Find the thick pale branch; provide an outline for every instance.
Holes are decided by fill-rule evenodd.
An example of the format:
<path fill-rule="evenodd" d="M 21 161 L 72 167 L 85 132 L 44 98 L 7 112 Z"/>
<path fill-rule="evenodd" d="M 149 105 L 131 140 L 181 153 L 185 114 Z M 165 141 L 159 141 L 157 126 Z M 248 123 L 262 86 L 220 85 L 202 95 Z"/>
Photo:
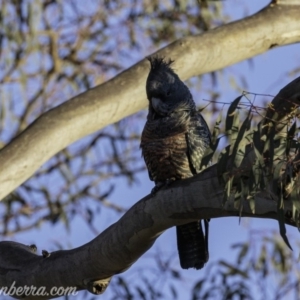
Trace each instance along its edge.
<path fill-rule="evenodd" d="M 217 169 L 216 164 L 197 176 L 184 181 L 174 183 L 167 189 L 159 191 L 155 196 L 147 196 L 136 204 L 117 222 L 109 227 L 96 238 L 84 246 L 68 251 L 59 251 L 51 253 L 49 257 L 44 258 L 30 252 L 28 247 L 12 242 L 0 242 L 0 278 L 1 286 L 10 286 L 15 282 L 15 286 L 27 286 L 46 287 L 48 293 L 52 287 L 75 287 L 79 290 L 89 288 L 94 282 L 98 282 L 97 290 L 101 291 L 101 280 L 106 279 L 127 269 L 144 253 L 150 248 L 163 231 L 173 226 L 178 225 L 205 218 L 213 218 L 239 215 L 239 210 L 230 202 L 223 206 L 223 198 L 224 186 L 217 177 Z M 266 218 L 277 218 L 277 205 L 275 201 L 260 194 L 256 199 L 256 213 L 252 214 L 249 206 L 244 202 L 243 216 Z M 48 297 L 38 297 L 37 299 L 50 298 Z M 291 209 L 287 203 L 286 209 Z"/>
<path fill-rule="evenodd" d="M 79 95 L 59 106 L 45 113 L 0 152 L 0 200 L 31 176 L 41 165 L 58 152 L 75 141 L 89 134 L 138 111 L 146 107 L 146 99 L 144 87 L 149 67 L 147 61 L 143 60 L 111 80 L 86 92 Z M 276 46 L 291 44 L 300 41 L 300 29 L 299 25 L 300 5 L 280 5 L 272 4 L 258 13 L 242 20 L 225 25 L 197 36 L 192 36 L 181 39 L 160 50 L 157 54 L 175 59 L 175 65 L 176 71 L 183 80 L 193 76 L 217 70 L 264 52 Z"/>

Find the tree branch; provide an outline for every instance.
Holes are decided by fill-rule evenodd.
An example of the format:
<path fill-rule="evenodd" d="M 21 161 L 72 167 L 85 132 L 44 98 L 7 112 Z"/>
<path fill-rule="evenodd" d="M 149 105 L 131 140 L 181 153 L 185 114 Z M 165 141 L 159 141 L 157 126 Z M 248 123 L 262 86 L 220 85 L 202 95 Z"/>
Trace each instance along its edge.
<path fill-rule="evenodd" d="M 0 277 L 1 287 L 5 286 L 10 287 L 14 281 L 16 287 L 32 286 L 39 287 L 43 286 L 49 294 L 52 287 L 75 287 L 79 290 L 86 289 L 95 293 L 103 292 L 111 277 L 126 270 L 144 253 L 150 248 L 163 231 L 173 226 L 179 225 L 202 219 L 235 216 L 239 216 L 239 210 L 234 207 L 233 203 L 227 202 L 223 207 L 223 200 L 224 184 L 220 183 L 217 173 L 217 167 L 214 165 L 193 178 L 176 182 L 166 189 L 161 190 L 153 196 L 147 196 L 134 205 L 120 220 L 108 228 L 92 241 L 81 247 L 67 251 L 58 251 L 51 253 L 49 257 L 45 258 L 32 253 L 28 247 L 14 242 L 0 242 Z M 256 213 L 252 214 L 249 205 L 244 205 L 243 216 L 277 219 L 277 203 L 265 194 L 261 194 L 256 197 Z M 48 297 L 37 297 L 36 299 L 48 299 Z M 294 225 L 292 221 L 286 220 L 288 224 Z M 287 210 L 291 209 L 291 205 L 286 205 Z"/>
<path fill-rule="evenodd" d="M 44 163 L 59 151 L 79 139 L 146 107 L 146 98 L 144 88 L 149 67 L 147 61 L 143 60 L 107 82 L 77 96 L 44 114 L 33 123 L 10 143 L 0 151 L 0 200 L 7 195 L 27 179 Z M 157 54 L 175 59 L 175 65 L 176 71 L 183 80 L 193 76 L 217 70 L 267 51 L 276 46 L 291 44 L 300 41 L 300 30 L 299 25 L 300 5 L 282 5 L 273 3 L 253 16 L 217 28 L 200 35 L 183 38 L 158 51 Z"/>

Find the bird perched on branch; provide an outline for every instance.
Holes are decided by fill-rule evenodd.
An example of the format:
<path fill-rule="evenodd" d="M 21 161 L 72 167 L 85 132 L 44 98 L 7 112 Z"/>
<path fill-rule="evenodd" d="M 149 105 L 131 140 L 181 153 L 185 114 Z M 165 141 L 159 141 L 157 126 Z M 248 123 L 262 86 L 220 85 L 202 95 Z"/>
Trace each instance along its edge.
<path fill-rule="evenodd" d="M 149 110 L 146 123 L 142 133 L 141 144 L 142 154 L 145 160 L 148 170 L 150 179 L 155 182 L 154 193 L 161 187 L 174 181 L 191 177 L 200 172 L 201 161 L 204 153 L 210 144 L 210 132 L 206 123 L 202 116 L 197 110 L 191 94 L 188 88 L 180 79 L 171 67 L 172 61 L 167 61 L 162 58 L 156 57 L 149 57 L 151 67 L 146 84 L 146 91 L 149 102 Z M 181 267 L 185 269 L 190 268 L 201 269 L 208 260 L 208 220 L 204 220 L 205 229 L 206 233 L 204 234 L 202 229 L 201 220 L 176 227 L 177 243 Z"/>

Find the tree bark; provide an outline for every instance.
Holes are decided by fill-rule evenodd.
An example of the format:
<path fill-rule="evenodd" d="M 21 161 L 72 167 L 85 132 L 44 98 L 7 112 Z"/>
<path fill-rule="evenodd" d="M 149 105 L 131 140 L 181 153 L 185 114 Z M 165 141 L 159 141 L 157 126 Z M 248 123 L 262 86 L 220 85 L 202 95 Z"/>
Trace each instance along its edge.
<path fill-rule="evenodd" d="M 48 295 L 44 297 L 36 295 L 30 297 L 36 299 L 48 299 L 52 287 L 74 287 L 78 290 L 86 289 L 96 294 L 103 293 L 112 276 L 126 270 L 144 253 L 152 246 L 155 241 L 166 229 L 201 219 L 210 219 L 214 218 L 240 215 L 240 209 L 236 208 L 233 201 L 229 200 L 224 204 L 224 198 L 225 184 L 220 178 L 222 174 L 218 174 L 218 165 L 215 164 L 194 177 L 172 183 L 168 188 L 159 190 L 156 194 L 147 196 L 134 205 L 119 221 L 112 225 L 90 242 L 76 249 L 65 251 L 57 251 L 43 257 L 32 252 L 28 246 L 12 242 L 0 242 L 0 287 L 22 287 L 27 286 L 44 287 Z M 266 114 L 275 122 L 278 116 L 282 119 L 293 111 L 295 106 L 300 106 L 300 76 L 279 91 Z M 244 200 L 242 216 L 277 219 L 278 212 L 276 195 L 263 191 L 256 195 L 255 202 L 255 210 L 254 214 L 248 202 Z M 241 166 L 243 170 L 239 176 L 247 176 L 256 158 L 252 149 L 245 158 Z M 291 214 L 286 214 L 292 211 L 293 205 L 292 199 L 287 199 L 284 204 L 285 216 L 285 223 L 296 226 Z M 281 114 L 270 113 L 278 110 Z"/>
<path fill-rule="evenodd" d="M 217 172 L 217 166 L 215 165 L 194 177 L 183 181 L 174 182 L 171 187 L 162 190 L 153 196 L 147 196 L 136 204 L 117 222 L 108 228 L 92 241 L 81 247 L 67 251 L 58 251 L 51 253 L 49 257 L 44 258 L 31 252 L 27 246 L 11 242 L 0 242 L 0 278 L 1 286 L 10 286 L 16 281 L 18 287 L 28 286 L 45 287 L 49 294 L 52 287 L 75 287 L 79 290 L 86 289 L 95 292 L 103 292 L 111 276 L 126 270 L 144 253 L 150 248 L 163 231 L 171 227 L 202 219 L 232 216 L 239 216 L 239 212 L 230 201 L 223 205 L 224 184 L 220 183 Z M 266 192 L 256 196 L 256 211 L 253 215 L 249 205 L 245 203 L 242 216 L 277 219 L 277 202 L 269 197 Z M 291 211 L 292 204 L 290 200 L 285 205 L 286 211 Z M 295 226 L 292 220 L 286 218 L 286 223 Z M 45 299 L 50 297 L 36 297 L 36 299 Z"/>
<path fill-rule="evenodd" d="M 62 149 L 79 139 L 146 107 L 145 83 L 149 68 L 147 60 L 143 60 L 109 81 L 77 96 L 57 107 L 45 113 L 33 123 L 10 143 L 0 151 L 0 199 L 2 199 L 30 177 L 45 162 Z M 279 4 L 275 1 L 255 15 L 217 28 L 200 35 L 186 37 L 176 41 L 156 53 L 162 56 L 167 57 L 175 60 L 175 68 L 180 77 L 184 80 L 193 76 L 215 71 L 262 53 L 277 46 L 300 42 L 300 28 L 299 24 L 300 6 L 299 2 L 288 5 L 290 1 L 286 0 Z"/>
<path fill-rule="evenodd" d="M 120 220 L 108 228 L 92 241 L 78 248 L 67 251 L 58 251 L 51 253 L 49 257 L 44 258 L 31 252 L 27 246 L 12 242 L 0 242 L 0 277 L 1 287 L 10 287 L 15 281 L 15 287 L 33 286 L 38 287 L 44 287 L 48 294 L 52 287 L 74 287 L 78 290 L 86 289 L 95 293 L 104 291 L 111 277 L 126 270 L 144 253 L 149 249 L 164 230 L 179 225 L 202 219 L 232 216 L 239 216 L 239 210 L 234 207 L 233 203 L 229 202 L 223 205 L 224 184 L 220 183 L 217 172 L 217 167 L 214 165 L 198 175 L 187 180 L 176 182 L 169 187 L 158 192 L 153 196 L 147 196 L 134 205 Z M 249 205 L 244 205 L 242 216 L 277 219 L 277 203 L 265 193 L 256 196 L 256 211 L 253 215 Z M 286 203 L 285 210 L 291 210 L 291 203 Z M 49 297 L 37 296 L 33 299 L 48 299 Z M 296 225 L 290 220 L 286 220 L 287 224 Z"/>

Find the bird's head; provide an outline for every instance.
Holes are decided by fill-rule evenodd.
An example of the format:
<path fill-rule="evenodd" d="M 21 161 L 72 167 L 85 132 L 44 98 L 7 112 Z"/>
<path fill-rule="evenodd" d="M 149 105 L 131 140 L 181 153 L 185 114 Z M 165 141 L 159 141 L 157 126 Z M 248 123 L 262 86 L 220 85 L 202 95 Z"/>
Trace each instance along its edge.
<path fill-rule="evenodd" d="M 146 85 L 146 89 L 147 97 L 149 101 L 149 109 L 154 110 L 155 114 L 161 117 L 169 115 L 173 112 L 185 111 L 190 110 L 196 108 L 190 92 L 186 85 L 182 82 L 178 76 L 171 67 L 172 61 L 170 60 L 166 61 L 162 58 L 154 56 L 147 59 L 150 61 L 151 68 L 147 80 Z"/>

